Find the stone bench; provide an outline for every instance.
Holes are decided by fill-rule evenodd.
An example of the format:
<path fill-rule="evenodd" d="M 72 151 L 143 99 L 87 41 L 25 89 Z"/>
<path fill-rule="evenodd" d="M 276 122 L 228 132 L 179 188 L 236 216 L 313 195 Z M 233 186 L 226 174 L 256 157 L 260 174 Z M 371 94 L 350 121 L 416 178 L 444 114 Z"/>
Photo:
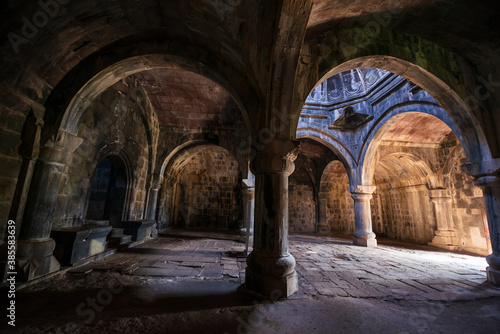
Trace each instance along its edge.
<path fill-rule="evenodd" d="M 121 224 L 125 234 L 132 235 L 132 240 L 135 241 L 142 240 L 146 238 L 151 236 L 153 229 L 156 229 L 156 220 L 138 220 L 136 221 L 122 221 L 122 224 Z"/>
<path fill-rule="evenodd" d="M 62 265 L 71 265 L 83 259 L 96 255 L 105 251 L 106 243 L 106 238 L 113 226 L 93 225 L 84 225 L 84 226 L 54 229 L 51 232 L 51 237 L 56 242 L 56 246 L 53 252 L 54 255 Z"/>

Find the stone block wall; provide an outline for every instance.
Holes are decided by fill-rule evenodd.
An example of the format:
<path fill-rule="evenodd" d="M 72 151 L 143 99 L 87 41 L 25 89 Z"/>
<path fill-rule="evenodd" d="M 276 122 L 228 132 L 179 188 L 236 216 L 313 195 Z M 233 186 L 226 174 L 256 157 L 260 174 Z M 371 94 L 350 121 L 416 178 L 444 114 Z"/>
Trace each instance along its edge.
<path fill-rule="evenodd" d="M 296 180 L 292 178 L 289 183 L 289 233 L 296 233 L 302 232 L 307 233 L 314 233 L 316 224 L 316 202 L 314 198 L 312 185 L 302 184 L 297 184 Z"/>
<path fill-rule="evenodd" d="M 349 185 L 348 177 L 345 169 L 340 161 L 334 161 L 325 168 L 324 174 L 321 185 L 321 192 L 326 195 L 326 218 L 332 233 L 337 233 L 351 235 L 355 231 L 354 202 L 348 189 Z"/>
<path fill-rule="evenodd" d="M 289 190 L 288 194 L 289 198 L 289 233 L 312 233 L 316 232 L 317 222 L 317 198 L 314 193 L 315 191 L 312 180 L 313 176 L 314 162 L 308 157 L 299 153 L 298 157 L 295 161 L 295 169 L 289 178 Z"/>
<path fill-rule="evenodd" d="M 469 176 L 459 167 L 468 161 L 458 138 L 451 132 L 435 148 L 411 146 L 402 146 L 398 143 L 385 143 L 378 148 L 379 165 L 376 169 L 374 176 L 377 188 L 372 200 L 372 212 L 373 230 L 379 236 L 384 236 L 424 244 L 431 242 L 438 224 L 436 217 L 435 208 L 430 197 L 430 189 L 447 189 L 451 197 L 452 215 L 451 228 L 457 232 L 457 245 L 460 249 L 484 255 L 488 254 L 483 220 L 484 204 L 481 190 L 473 185 L 473 178 Z M 430 168 L 424 171 L 420 168 L 412 168 L 418 165 L 414 162 L 407 165 L 397 165 L 396 161 L 400 161 L 404 154 L 410 154 Z M 391 155 L 398 158 L 390 159 Z M 398 156 L 397 151 L 403 155 Z"/>
<path fill-rule="evenodd" d="M 117 84 L 106 91 L 94 101 L 85 114 L 79 129 L 78 135 L 85 140 L 74 153 L 70 164 L 66 166 L 62 179 L 55 211 L 53 217 L 53 227 L 67 227 L 81 225 L 86 217 L 91 188 L 91 179 L 98 165 L 105 157 L 110 155 L 121 161 L 121 173 L 127 176 L 127 202 L 124 207 L 123 219 L 133 220 L 142 219 L 145 207 L 146 191 L 146 186 L 151 167 L 151 154 L 148 133 L 157 123 L 149 104 L 140 104 L 133 99 L 138 94 L 134 90 L 134 97 L 119 94 Z M 141 89 L 134 80 L 128 79 L 128 86 Z M 149 138 L 156 134 L 149 132 Z"/>
<path fill-rule="evenodd" d="M 343 182 L 341 183 L 327 183 L 326 187 L 328 196 L 327 197 L 327 212 L 331 230 L 334 233 L 339 233 L 348 235 L 352 235 L 355 231 L 354 202 L 349 191 L 347 190 L 348 182 Z"/>
<path fill-rule="evenodd" d="M 433 209 L 429 196 L 429 191 L 425 185 L 404 188 L 384 189 L 377 190 L 372 199 L 372 219 L 374 232 L 378 235 L 422 244 L 426 244 L 431 241 L 434 235 L 435 225 L 435 221 Z"/>
<path fill-rule="evenodd" d="M 182 165 L 180 170 L 175 171 L 178 175 L 175 183 L 169 182 L 164 182 L 162 201 L 160 205 L 160 216 L 163 216 L 162 227 L 167 227 L 170 223 L 176 227 L 199 228 L 206 228 L 220 230 L 235 230 L 240 228 L 241 212 L 241 178 L 236 160 L 226 151 L 219 147 L 213 146 L 200 146 L 198 152 L 192 155 Z M 166 221 L 172 218 L 165 218 L 173 211 L 173 221 Z"/>
<path fill-rule="evenodd" d="M 467 159 L 462 150 L 455 160 L 449 175 L 451 186 L 452 202 L 454 227 L 457 232 L 459 240 L 459 247 L 464 250 L 484 255 L 488 254 L 483 216 L 483 212 L 485 212 L 484 202 L 481 189 L 473 185 L 473 178 L 463 172 L 460 168 L 461 165 L 466 163 Z"/>

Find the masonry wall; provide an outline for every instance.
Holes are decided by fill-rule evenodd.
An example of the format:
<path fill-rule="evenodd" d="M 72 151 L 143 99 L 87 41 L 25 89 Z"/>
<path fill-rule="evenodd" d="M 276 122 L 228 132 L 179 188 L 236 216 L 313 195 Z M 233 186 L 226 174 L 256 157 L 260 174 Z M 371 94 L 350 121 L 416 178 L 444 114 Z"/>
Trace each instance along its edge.
<path fill-rule="evenodd" d="M 379 236 L 384 236 L 424 244 L 432 241 L 437 225 L 434 205 L 430 197 L 430 189 L 437 188 L 447 190 L 451 198 L 452 214 L 451 228 L 456 231 L 457 239 L 457 246 L 462 250 L 484 255 L 488 254 L 487 247 L 485 229 L 483 218 L 484 204 L 481 190 L 473 185 L 473 179 L 461 170 L 460 166 L 468 162 L 458 138 L 451 132 L 434 149 L 423 147 L 398 147 L 398 145 L 381 145 L 378 152 L 379 161 L 387 160 L 387 156 L 399 151 L 403 154 L 412 154 L 426 160 L 423 162 L 431 168 L 427 172 L 429 176 L 419 175 L 407 168 L 400 179 L 395 175 L 401 173 L 397 165 L 391 168 L 396 171 L 390 178 L 382 168 L 377 167 L 374 175 L 377 188 L 371 203 L 373 227 L 374 232 Z M 434 182 L 429 178 L 435 177 Z"/>
<path fill-rule="evenodd" d="M 91 179 L 98 165 L 105 157 L 110 155 L 121 161 L 121 167 L 129 169 L 118 171 L 127 176 L 127 202 L 124 207 L 123 218 L 133 220 L 142 219 L 144 214 L 146 194 L 146 187 L 151 167 L 151 159 L 150 142 L 148 138 L 148 132 L 157 121 L 147 101 L 141 105 L 128 95 L 122 96 L 112 87 L 103 93 L 91 106 L 84 115 L 78 134 L 84 141 L 75 152 L 70 164 L 64 170 L 55 211 L 53 217 L 53 227 L 69 227 L 83 224 L 86 217 L 91 188 Z M 129 87 L 135 87 L 136 82 L 129 78 L 128 83 Z"/>
<path fill-rule="evenodd" d="M 223 230 L 236 230 L 240 228 L 241 212 L 241 178 L 236 160 L 226 151 L 214 146 L 202 146 L 197 153 L 192 155 L 180 170 L 175 171 L 178 175 L 175 183 L 166 182 L 163 196 L 168 195 L 162 201 L 160 210 L 163 215 L 168 215 L 168 211 L 174 212 L 171 224 L 177 227 Z M 162 222 L 162 228 L 168 227 L 169 223 Z"/>
<path fill-rule="evenodd" d="M 313 185 L 305 179 L 300 170 L 296 170 L 289 179 L 289 233 L 297 233 L 301 232 L 306 233 L 315 233 L 316 223 L 316 201 L 314 195 Z"/>
<path fill-rule="evenodd" d="M 341 234 L 351 235 L 355 231 L 354 202 L 348 189 L 349 183 L 347 174 L 344 167 L 340 161 L 332 161 L 325 169 L 320 188 L 323 195 L 326 199 L 325 203 L 326 221 L 329 225 L 330 231 L 334 234 L 340 233 Z"/>
<path fill-rule="evenodd" d="M 467 159 L 462 149 L 454 161 L 449 175 L 452 200 L 452 208 L 454 227 L 457 232 L 459 240 L 459 246 L 464 250 L 484 255 L 489 255 L 487 247 L 485 231 L 485 225 L 483 219 L 483 212 L 485 212 L 484 202 L 481 189 L 473 185 L 473 178 L 469 176 L 460 169 L 460 166 L 466 163 Z"/>
<path fill-rule="evenodd" d="M 377 235 L 424 244 L 431 242 L 434 235 L 435 222 L 432 204 L 429 197 L 429 191 L 425 185 L 404 188 L 388 189 L 377 190 L 372 199 L 372 218 L 374 231 Z"/>
<path fill-rule="evenodd" d="M 303 154 L 307 152 L 300 152 L 298 156 L 294 162 L 295 166 L 295 170 L 289 177 L 288 184 L 289 186 L 288 191 L 289 203 L 288 207 L 289 215 L 289 233 L 313 233 L 317 231 L 319 209 L 315 186 L 315 173 L 317 169 L 317 161 Z"/>

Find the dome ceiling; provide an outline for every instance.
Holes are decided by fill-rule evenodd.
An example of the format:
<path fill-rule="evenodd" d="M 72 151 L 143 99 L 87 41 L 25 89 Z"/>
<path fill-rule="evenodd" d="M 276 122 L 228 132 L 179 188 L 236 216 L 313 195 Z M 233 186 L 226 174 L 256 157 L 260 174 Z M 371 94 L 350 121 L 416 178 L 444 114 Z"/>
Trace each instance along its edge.
<path fill-rule="evenodd" d="M 338 103 L 352 99 L 361 98 L 367 95 L 376 87 L 391 75 L 394 76 L 392 73 L 381 69 L 371 68 L 358 68 L 343 72 L 329 78 L 324 81 L 315 88 L 307 98 L 307 103 L 316 104 L 325 104 Z"/>

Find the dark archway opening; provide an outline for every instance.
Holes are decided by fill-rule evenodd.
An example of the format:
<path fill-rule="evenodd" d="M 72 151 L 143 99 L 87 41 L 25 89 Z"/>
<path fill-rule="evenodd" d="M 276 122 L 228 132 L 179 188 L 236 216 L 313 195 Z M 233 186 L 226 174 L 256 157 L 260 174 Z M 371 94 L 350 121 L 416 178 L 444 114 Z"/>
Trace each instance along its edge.
<path fill-rule="evenodd" d="M 108 156 L 101 161 L 98 165 L 91 180 L 91 191 L 89 199 L 86 220 L 107 220 L 112 227 L 120 227 L 123 215 L 125 204 L 127 185 L 126 169 L 122 160 L 116 156 Z"/>

